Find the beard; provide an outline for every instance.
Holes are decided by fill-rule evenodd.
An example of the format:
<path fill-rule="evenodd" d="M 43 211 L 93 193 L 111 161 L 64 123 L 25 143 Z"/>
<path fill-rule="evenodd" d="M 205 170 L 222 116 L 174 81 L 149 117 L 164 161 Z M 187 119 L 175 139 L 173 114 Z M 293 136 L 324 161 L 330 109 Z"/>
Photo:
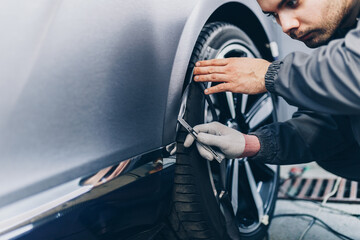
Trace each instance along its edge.
<path fill-rule="evenodd" d="M 309 29 L 304 31 L 296 32 L 290 32 L 289 36 L 292 38 L 303 42 L 306 46 L 310 48 L 314 48 L 325 45 L 330 41 L 335 33 L 337 28 L 326 28 L 324 29 Z"/>
<path fill-rule="evenodd" d="M 329 5 L 326 9 L 326 11 L 322 13 L 322 17 L 320 21 L 315 27 L 307 29 L 301 30 L 298 29 L 290 32 L 289 35 L 291 38 L 299 40 L 303 42 L 307 47 L 311 48 L 315 48 L 324 45 L 328 44 L 328 42 L 332 40 L 336 32 L 341 26 L 343 21 L 348 14 L 350 9 L 347 8 L 345 1 L 340 0 L 338 1 L 329 1 Z M 306 35 L 309 34 L 309 36 Z"/>

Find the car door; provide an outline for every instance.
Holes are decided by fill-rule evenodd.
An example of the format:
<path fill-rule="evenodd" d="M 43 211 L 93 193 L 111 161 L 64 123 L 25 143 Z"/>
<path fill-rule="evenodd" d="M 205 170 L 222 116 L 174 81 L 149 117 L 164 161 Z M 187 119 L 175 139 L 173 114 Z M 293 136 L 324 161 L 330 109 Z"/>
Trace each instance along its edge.
<path fill-rule="evenodd" d="M 174 1 L 170 4 L 166 1 L 123 1 L 113 0 L 104 2 L 94 1 L 51 1 L 38 0 L 30 2 L 3 1 L 0 13 L 0 25 L 2 29 L 0 65 L 0 159 L 1 163 L 0 179 L 3 183 L 0 189 L 0 222 L 36 208 L 57 199 L 68 200 L 89 191 L 91 187 L 79 185 L 80 179 L 121 161 L 157 149 L 162 146 L 163 122 L 171 69 L 180 36 L 188 15 L 195 3 L 191 1 Z M 73 194 L 65 198 L 69 193 Z"/>

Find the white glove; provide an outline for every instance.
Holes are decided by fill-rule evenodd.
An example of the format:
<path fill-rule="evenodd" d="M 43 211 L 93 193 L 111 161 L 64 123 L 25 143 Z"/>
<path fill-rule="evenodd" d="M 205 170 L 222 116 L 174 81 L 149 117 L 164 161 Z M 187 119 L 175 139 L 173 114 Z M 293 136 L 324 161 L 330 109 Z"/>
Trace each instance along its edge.
<path fill-rule="evenodd" d="M 216 147 L 224 154 L 226 158 L 231 159 L 240 157 L 244 151 L 245 147 L 245 140 L 244 135 L 240 132 L 234 129 L 228 127 L 218 122 L 210 122 L 212 123 L 198 125 L 193 128 L 198 134 L 197 141 L 207 145 Z M 208 160 L 213 160 L 214 158 L 210 152 L 205 149 L 199 144 L 197 142 L 197 147 L 199 152 L 201 156 Z M 188 134 L 185 140 L 184 145 L 186 147 L 190 147 L 194 141 L 194 137 L 190 134 Z"/>

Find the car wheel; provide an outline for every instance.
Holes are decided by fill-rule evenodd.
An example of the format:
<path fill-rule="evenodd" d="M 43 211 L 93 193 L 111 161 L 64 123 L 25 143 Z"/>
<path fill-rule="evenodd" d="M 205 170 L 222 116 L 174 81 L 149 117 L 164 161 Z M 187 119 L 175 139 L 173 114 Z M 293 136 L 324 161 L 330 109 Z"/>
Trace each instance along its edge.
<path fill-rule="evenodd" d="M 237 159 L 226 159 L 219 163 L 215 161 L 207 161 L 200 156 L 194 144 L 188 149 L 183 146 L 184 139 L 188 133 L 184 128 L 179 128 L 177 139 L 177 158 L 174 181 L 173 202 L 170 217 L 169 217 L 172 228 L 179 239 L 262 239 L 266 233 L 273 213 L 278 189 L 279 167 L 253 162 L 247 158 Z M 217 121 L 245 133 L 251 132 L 266 124 L 276 121 L 274 102 L 272 98 L 268 93 L 255 95 L 234 94 L 229 92 L 215 94 L 205 97 L 203 90 L 212 84 L 195 83 L 191 81 L 193 68 L 196 61 L 205 59 L 237 57 L 261 57 L 255 46 L 245 32 L 233 25 L 220 22 L 216 22 L 205 25 L 194 48 L 187 76 L 189 84 L 186 101 L 182 103 L 183 111 L 183 118 L 192 126 L 206 122 Z"/>

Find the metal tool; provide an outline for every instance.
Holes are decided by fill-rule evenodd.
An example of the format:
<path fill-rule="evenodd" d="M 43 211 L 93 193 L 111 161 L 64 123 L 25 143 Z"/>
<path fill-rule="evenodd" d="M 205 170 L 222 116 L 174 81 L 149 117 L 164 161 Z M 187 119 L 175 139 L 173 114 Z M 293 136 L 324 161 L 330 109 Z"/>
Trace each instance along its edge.
<path fill-rule="evenodd" d="M 182 118 L 179 115 L 178 120 L 178 121 L 195 139 L 196 141 L 197 139 L 198 133 Z M 217 152 L 209 146 L 204 144 L 200 142 L 198 142 L 202 147 L 211 153 L 216 160 L 220 163 L 224 158 L 221 154 Z"/>

